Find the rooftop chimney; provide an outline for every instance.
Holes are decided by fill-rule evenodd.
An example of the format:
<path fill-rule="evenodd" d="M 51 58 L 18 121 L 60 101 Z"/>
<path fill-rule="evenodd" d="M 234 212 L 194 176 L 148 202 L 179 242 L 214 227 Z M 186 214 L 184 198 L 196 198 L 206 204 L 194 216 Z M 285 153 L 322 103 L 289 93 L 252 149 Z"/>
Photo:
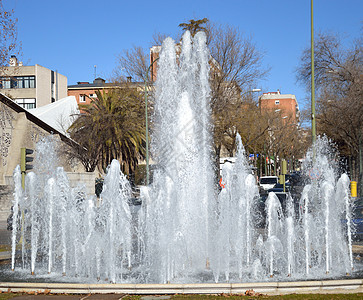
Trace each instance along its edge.
<path fill-rule="evenodd" d="M 11 55 L 10 59 L 9 60 L 9 66 L 18 66 L 18 61 L 15 55 Z"/>
<path fill-rule="evenodd" d="M 102 85 L 102 87 L 105 82 L 106 82 L 103 78 L 99 77 L 95 79 L 94 79 L 93 83 L 98 85 Z"/>

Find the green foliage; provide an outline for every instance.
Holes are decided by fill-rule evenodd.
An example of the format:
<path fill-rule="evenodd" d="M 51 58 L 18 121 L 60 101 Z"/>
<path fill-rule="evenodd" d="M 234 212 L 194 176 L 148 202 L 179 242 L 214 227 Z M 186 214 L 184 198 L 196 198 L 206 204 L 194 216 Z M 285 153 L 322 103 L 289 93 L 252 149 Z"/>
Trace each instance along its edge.
<path fill-rule="evenodd" d="M 125 88 L 112 89 L 105 91 L 96 91 L 97 98 L 92 99 L 91 103 L 87 105 L 79 105 L 82 112 L 78 119 L 73 123 L 70 129 L 70 136 L 81 145 L 84 150 L 80 151 L 79 155 L 82 160 L 84 165 L 89 167 L 89 171 L 93 171 L 98 164 L 104 171 L 113 159 L 118 159 L 121 165 L 122 171 L 127 174 L 132 173 L 136 166 L 139 158 L 143 158 L 145 154 L 145 125 L 144 106 L 142 94 L 134 88 L 124 87 Z"/>

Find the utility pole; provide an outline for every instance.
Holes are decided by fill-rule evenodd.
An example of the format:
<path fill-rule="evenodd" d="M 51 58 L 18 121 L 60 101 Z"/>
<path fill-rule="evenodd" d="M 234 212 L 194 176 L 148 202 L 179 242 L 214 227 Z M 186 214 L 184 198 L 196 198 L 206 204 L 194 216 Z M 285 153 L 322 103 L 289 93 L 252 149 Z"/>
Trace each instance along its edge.
<path fill-rule="evenodd" d="M 362 197 L 363 195 L 363 144 L 362 135 L 362 131 L 360 131 L 359 135 L 359 139 L 358 143 L 359 147 L 359 174 L 358 179 L 360 183 L 359 186 L 359 196 Z"/>
<path fill-rule="evenodd" d="M 312 141 L 313 145 L 315 144 L 316 140 L 316 122 L 315 117 L 316 119 L 315 112 L 315 90 L 314 69 L 314 37 L 313 16 L 313 0 L 311 0 L 311 117 L 312 137 Z"/>
<path fill-rule="evenodd" d="M 145 133 L 146 153 L 146 185 L 149 185 L 149 176 L 150 178 L 149 171 L 149 144 L 148 125 L 148 103 L 147 86 L 149 82 L 148 78 L 150 69 L 153 65 L 159 58 L 159 57 L 154 60 L 151 63 L 147 70 L 144 80 L 144 86 L 145 106 Z"/>

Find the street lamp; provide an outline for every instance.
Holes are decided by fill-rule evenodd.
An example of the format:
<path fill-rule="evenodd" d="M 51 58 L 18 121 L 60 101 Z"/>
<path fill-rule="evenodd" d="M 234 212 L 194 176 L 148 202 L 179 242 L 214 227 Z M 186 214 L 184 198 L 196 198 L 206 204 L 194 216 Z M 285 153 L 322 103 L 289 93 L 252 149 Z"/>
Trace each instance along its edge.
<path fill-rule="evenodd" d="M 260 88 L 256 88 L 245 92 L 241 94 L 241 99 L 244 95 L 248 95 L 246 94 L 257 92 L 261 92 L 261 89 Z"/>
<path fill-rule="evenodd" d="M 315 110 L 315 91 L 314 70 L 314 37 L 313 16 L 313 0 L 311 0 L 311 113 L 312 139 L 312 143 L 314 144 L 316 140 L 316 129 Z"/>
<path fill-rule="evenodd" d="M 149 185 L 149 146 L 148 127 L 148 102 L 147 91 L 148 77 L 150 69 L 155 62 L 159 59 L 159 57 L 154 60 L 153 60 L 148 68 L 144 78 L 144 82 L 145 102 L 145 132 L 146 152 L 146 185 Z"/>

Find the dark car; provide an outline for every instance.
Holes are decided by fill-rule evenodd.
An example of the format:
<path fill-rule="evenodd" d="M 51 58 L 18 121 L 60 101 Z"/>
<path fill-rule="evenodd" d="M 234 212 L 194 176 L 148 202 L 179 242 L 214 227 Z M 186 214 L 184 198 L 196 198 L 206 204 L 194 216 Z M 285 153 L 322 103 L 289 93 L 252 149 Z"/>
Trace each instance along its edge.
<path fill-rule="evenodd" d="M 277 183 L 273 188 L 268 190 L 268 192 L 283 192 L 283 184 L 279 183 Z M 290 185 L 287 183 L 285 183 L 285 192 L 288 192 L 290 189 Z"/>
<path fill-rule="evenodd" d="M 261 194 L 257 206 L 257 217 L 256 226 L 262 228 L 260 227 L 265 227 L 266 223 L 266 207 L 265 203 L 268 197 L 268 193 L 266 194 Z M 281 204 L 282 210 L 285 215 L 286 213 L 286 206 L 288 195 L 288 193 L 278 190 L 280 189 L 273 190 L 275 189 L 270 189 L 269 192 L 274 192 Z"/>
<path fill-rule="evenodd" d="M 363 240 L 363 205 L 357 205 L 353 210 L 352 219 L 355 229 L 354 239 L 357 240 Z"/>

